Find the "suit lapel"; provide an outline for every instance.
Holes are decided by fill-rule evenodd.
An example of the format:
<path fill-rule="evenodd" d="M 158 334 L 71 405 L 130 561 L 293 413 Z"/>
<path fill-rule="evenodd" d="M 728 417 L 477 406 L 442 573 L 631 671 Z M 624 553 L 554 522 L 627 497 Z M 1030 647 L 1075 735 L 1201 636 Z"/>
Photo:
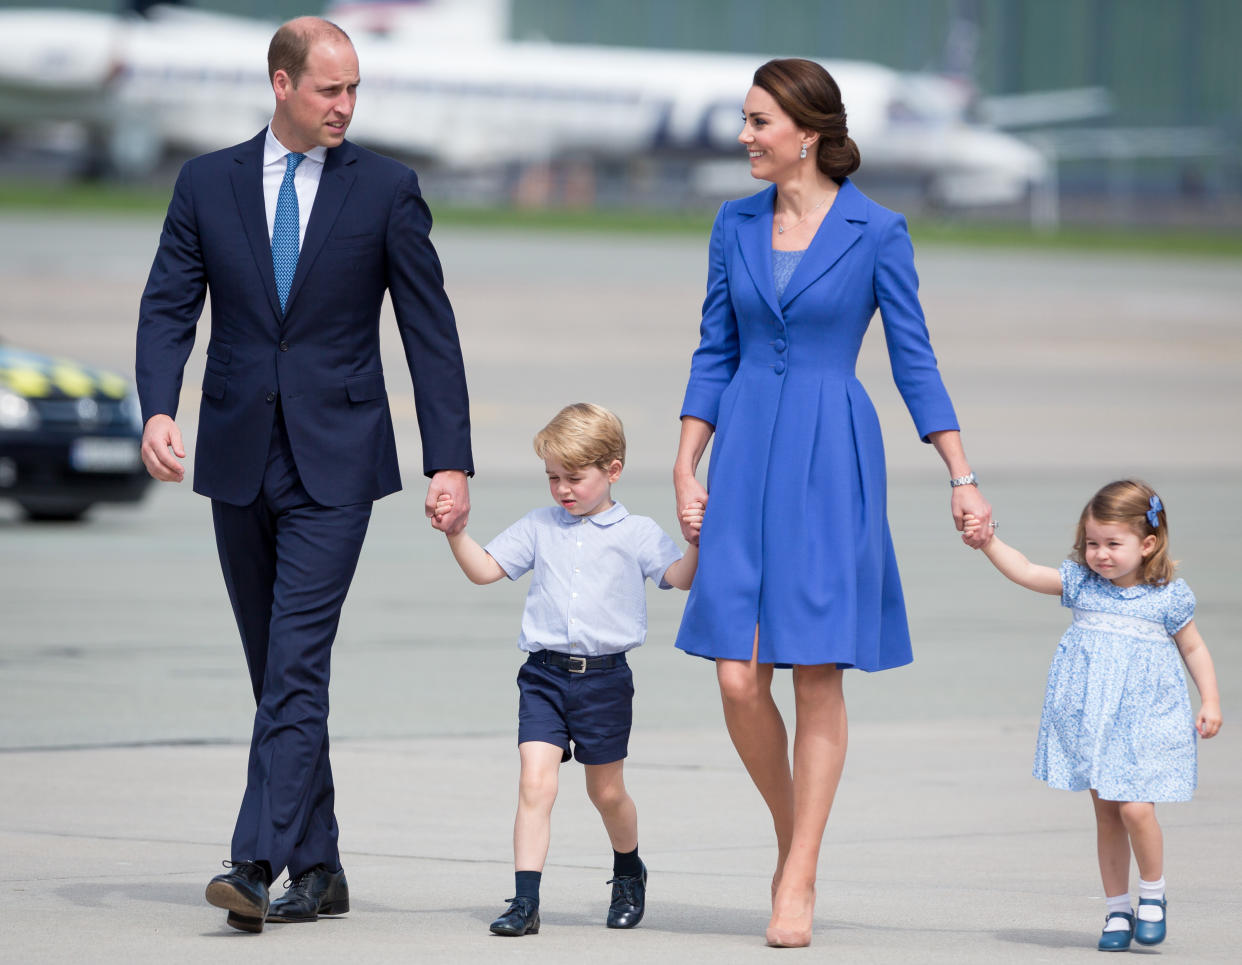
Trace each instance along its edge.
<path fill-rule="evenodd" d="M 357 157 L 352 144 L 345 142 L 339 147 L 328 151 L 303 241 L 300 248 L 298 263 L 286 304 L 286 316 L 291 309 L 300 289 L 337 218 L 356 176 L 354 167 Z"/>
<path fill-rule="evenodd" d="M 775 294 L 775 286 L 772 269 L 771 238 L 773 211 L 776 188 L 772 186 L 764 191 L 739 201 L 736 208 L 738 214 L 746 218 L 738 225 L 737 236 L 743 260 L 757 291 L 776 316 L 780 318 L 781 312 Z"/>
<path fill-rule="evenodd" d="M 782 310 L 799 294 L 834 265 L 858 239 L 863 231 L 854 222 L 867 222 L 866 200 L 847 178 L 842 184 L 832 206 L 824 218 L 805 254 L 795 270 L 780 300 Z"/>
<path fill-rule="evenodd" d="M 276 289 L 270 242 L 268 234 L 262 176 L 262 160 L 266 129 L 250 141 L 239 145 L 234 156 L 235 163 L 230 175 L 234 194 L 247 240 L 259 270 L 269 302 L 277 320 L 281 315 Z"/>

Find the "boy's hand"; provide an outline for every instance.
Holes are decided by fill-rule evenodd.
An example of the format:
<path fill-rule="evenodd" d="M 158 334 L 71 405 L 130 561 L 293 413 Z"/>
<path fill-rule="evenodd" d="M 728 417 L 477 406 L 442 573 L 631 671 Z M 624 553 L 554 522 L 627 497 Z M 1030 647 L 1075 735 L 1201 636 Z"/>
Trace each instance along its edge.
<path fill-rule="evenodd" d="M 687 534 L 687 543 L 698 546 L 702 522 L 706 506 L 702 500 L 695 500 L 681 510 L 680 516 L 683 532 Z"/>
<path fill-rule="evenodd" d="M 451 515 L 454 506 L 454 502 L 452 496 L 446 493 L 441 493 L 438 498 L 433 509 L 431 520 L 432 527 L 443 531 L 443 524 L 445 519 Z"/>
<path fill-rule="evenodd" d="M 1222 724 L 1222 717 L 1219 704 L 1209 701 L 1202 705 L 1196 718 L 1196 728 L 1202 738 L 1211 738 L 1217 734 Z"/>

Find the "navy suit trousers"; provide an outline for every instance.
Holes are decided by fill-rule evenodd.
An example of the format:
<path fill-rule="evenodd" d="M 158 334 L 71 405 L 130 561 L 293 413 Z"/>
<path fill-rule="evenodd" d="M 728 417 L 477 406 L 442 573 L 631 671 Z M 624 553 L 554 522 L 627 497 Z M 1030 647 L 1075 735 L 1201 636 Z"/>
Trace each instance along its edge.
<path fill-rule="evenodd" d="M 247 784 L 232 840 L 232 861 L 266 861 L 275 877 L 286 867 L 293 876 L 321 864 L 332 870 L 340 869 L 328 735 L 330 656 L 342 606 L 358 560 L 371 514 L 371 502 L 329 508 L 313 501 L 301 485 L 283 418 L 278 410 L 260 494 L 248 507 L 212 501 L 216 540 L 224 578 L 242 640 L 257 707 L 249 758 Z"/>

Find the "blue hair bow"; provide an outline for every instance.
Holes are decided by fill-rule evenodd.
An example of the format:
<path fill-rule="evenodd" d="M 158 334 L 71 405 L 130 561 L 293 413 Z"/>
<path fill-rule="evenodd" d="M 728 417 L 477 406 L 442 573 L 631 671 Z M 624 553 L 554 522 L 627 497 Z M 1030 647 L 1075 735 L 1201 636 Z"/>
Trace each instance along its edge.
<path fill-rule="evenodd" d="M 1159 496 L 1154 494 L 1150 497 L 1149 504 L 1150 508 L 1146 513 L 1146 517 L 1150 525 L 1154 528 L 1159 528 L 1159 518 L 1158 513 L 1164 509 Z"/>

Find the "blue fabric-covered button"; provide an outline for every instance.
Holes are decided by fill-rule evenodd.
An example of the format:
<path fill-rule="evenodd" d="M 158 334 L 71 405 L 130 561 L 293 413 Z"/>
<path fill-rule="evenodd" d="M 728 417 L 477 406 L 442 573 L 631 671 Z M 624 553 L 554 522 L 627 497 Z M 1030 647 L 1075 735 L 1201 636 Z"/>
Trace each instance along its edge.
<path fill-rule="evenodd" d="M 786 348 L 786 342 L 782 339 L 777 339 L 772 343 L 774 348 L 778 353 L 783 352 Z"/>
<path fill-rule="evenodd" d="M 776 374 L 783 374 L 786 368 L 786 362 L 782 359 L 778 359 L 774 365 L 773 368 Z"/>

